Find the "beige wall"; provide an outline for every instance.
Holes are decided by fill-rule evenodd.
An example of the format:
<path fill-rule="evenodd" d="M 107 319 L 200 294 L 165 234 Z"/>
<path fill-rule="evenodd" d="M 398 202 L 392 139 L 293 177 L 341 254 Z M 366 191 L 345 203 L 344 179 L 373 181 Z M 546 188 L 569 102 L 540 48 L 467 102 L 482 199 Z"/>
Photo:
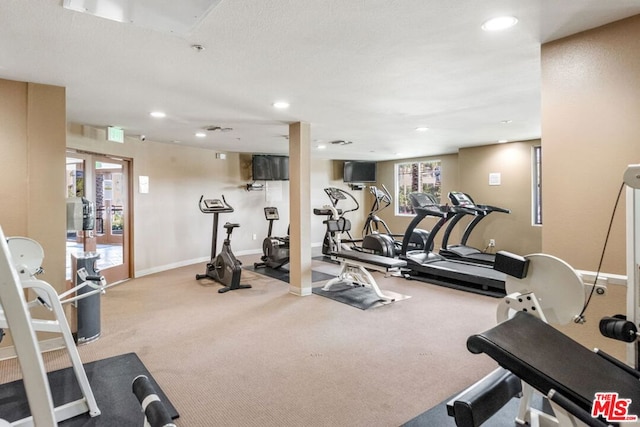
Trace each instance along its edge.
<path fill-rule="evenodd" d="M 613 208 L 626 166 L 640 161 L 640 58 L 638 51 L 640 36 L 640 16 L 636 16 L 542 46 L 543 224 L 542 243 L 543 251 L 557 256 L 579 269 L 595 271 L 598 265 Z M 588 347 L 596 346 L 624 360 L 624 343 L 602 338 L 598 331 L 598 321 L 602 316 L 625 312 L 625 287 L 611 285 L 605 297 L 596 296 L 586 314 L 587 322 L 583 325 L 569 325 L 561 329 Z M 623 192 L 601 271 L 626 275 L 625 256 L 625 198 Z"/>
<path fill-rule="evenodd" d="M 483 250 L 493 238 L 496 242 L 496 250 L 504 250 L 523 255 L 541 252 L 541 227 L 532 224 L 532 148 L 540 145 L 540 139 L 531 141 L 517 142 L 461 149 L 459 153 L 459 186 L 456 190 L 468 193 L 476 203 L 511 209 L 511 214 L 493 213 L 480 222 L 470 237 L 468 244 Z M 501 181 L 500 185 L 489 185 L 489 173 L 500 173 Z"/>
<path fill-rule="evenodd" d="M 596 271 L 614 204 L 626 165 L 640 162 L 640 58 L 638 54 L 640 35 L 640 15 L 612 24 L 544 45 L 542 49 L 542 119 L 543 151 L 543 221 L 542 246 L 544 251 L 564 259 L 576 268 Z M 625 274 L 624 195 L 615 220 L 602 270 L 610 273 Z"/>

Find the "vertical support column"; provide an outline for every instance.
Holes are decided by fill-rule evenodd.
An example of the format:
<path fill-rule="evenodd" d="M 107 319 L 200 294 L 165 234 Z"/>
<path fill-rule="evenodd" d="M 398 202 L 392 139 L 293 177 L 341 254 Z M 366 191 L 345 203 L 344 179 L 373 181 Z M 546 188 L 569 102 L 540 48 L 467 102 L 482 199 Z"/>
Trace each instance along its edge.
<path fill-rule="evenodd" d="M 627 216 L 626 214 L 627 232 L 627 320 L 631 321 L 637 326 L 640 322 L 640 189 L 627 187 L 626 194 Z M 640 369 L 640 353 L 639 342 L 637 339 L 635 342 L 628 344 L 627 357 L 627 362 L 636 369 Z"/>
<path fill-rule="evenodd" d="M 311 218 L 310 203 L 310 124 L 298 122 L 289 125 L 290 211 L 290 292 L 296 295 L 303 296 L 312 294 L 311 262 L 311 248 L 310 225 Z"/>

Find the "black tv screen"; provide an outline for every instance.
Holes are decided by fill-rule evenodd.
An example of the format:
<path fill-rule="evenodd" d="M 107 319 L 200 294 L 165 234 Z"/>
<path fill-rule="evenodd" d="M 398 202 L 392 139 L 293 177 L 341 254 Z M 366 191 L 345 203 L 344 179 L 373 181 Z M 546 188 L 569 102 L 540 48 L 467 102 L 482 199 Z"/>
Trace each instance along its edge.
<path fill-rule="evenodd" d="M 268 155 L 252 155 L 252 179 L 255 181 L 268 181 L 289 180 L 289 160 L 288 156 Z"/>
<path fill-rule="evenodd" d="M 347 161 L 344 163 L 343 180 L 344 182 L 361 183 L 372 182 L 376 182 L 376 162 L 364 161 Z"/>

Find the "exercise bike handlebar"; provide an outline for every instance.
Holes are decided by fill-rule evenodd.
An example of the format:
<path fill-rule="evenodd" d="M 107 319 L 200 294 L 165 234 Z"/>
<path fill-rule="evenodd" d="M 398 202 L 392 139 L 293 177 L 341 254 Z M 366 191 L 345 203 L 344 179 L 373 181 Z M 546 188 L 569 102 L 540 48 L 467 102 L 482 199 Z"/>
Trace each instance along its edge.
<path fill-rule="evenodd" d="M 206 214 L 213 213 L 229 213 L 234 212 L 233 207 L 228 204 L 223 194 L 222 196 L 222 200 L 218 199 L 205 199 L 202 194 L 199 201 L 199 208 L 202 212 Z"/>

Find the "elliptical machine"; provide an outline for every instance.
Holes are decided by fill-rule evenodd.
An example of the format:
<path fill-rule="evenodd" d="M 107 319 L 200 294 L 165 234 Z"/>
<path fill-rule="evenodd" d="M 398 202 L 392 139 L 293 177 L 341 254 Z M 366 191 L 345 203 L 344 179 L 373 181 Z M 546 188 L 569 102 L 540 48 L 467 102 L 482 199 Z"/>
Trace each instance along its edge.
<path fill-rule="evenodd" d="M 323 221 L 326 225 L 328 220 L 333 220 L 331 227 L 328 227 L 323 240 L 322 249 L 323 255 L 328 256 L 332 253 L 340 250 L 343 245 L 348 249 L 358 250 L 362 249 L 356 244 L 361 242 L 361 240 L 354 239 L 350 233 L 351 227 L 351 221 L 343 216 L 349 212 L 357 211 L 359 208 L 359 203 L 351 194 L 341 189 L 334 187 L 329 187 L 324 189 L 331 202 L 331 205 L 326 205 L 321 208 L 313 208 L 313 214 L 320 216 L 326 216 L 327 220 Z M 338 208 L 340 201 L 344 209 Z M 351 244 L 346 246 L 345 242 Z"/>
<path fill-rule="evenodd" d="M 197 274 L 195 279 L 209 278 L 225 286 L 217 291 L 223 293 L 232 290 L 251 288 L 251 285 L 245 284 L 240 284 L 241 276 L 241 267 L 242 263 L 235 257 L 231 249 L 230 242 L 233 229 L 240 226 L 238 223 L 225 223 L 224 227 L 227 231 L 227 235 L 223 243 L 223 248 L 216 256 L 217 248 L 218 214 L 222 213 L 231 213 L 235 211 L 226 201 L 223 194 L 221 199 L 205 199 L 201 196 L 199 202 L 200 211 L 206 214 L 213 214 L 213 229 L 212 234 L 211 257 L 210 261 L 206 266 L 206 270 L 205 274 Z"/>
<path fill-rule="evenodd" d="M 361 247 L 363 251 L 387 257 L 394 257 L 400 254 L 402 247 L 402 240 L 397 240 L 397 238 L 402 238 L 402 235 L 396 235 L 392 233 L 386 222 L 376 214 L 391 205 L 392 201 L 392 197 L 387 188 L 382 183 L 382 189 L 375 186 L 369 187 L 371 193 L 375 198 L 369 214 L 365 222 L 362 233 L 363 238 Z M 414 229 L 411 234 L 408 246 L 412 250 L 424 249 L 429 239 L 429 232 L 421 229 Z M 430 249 L 433 250 L 433 243 Z"/>
<path fill-rule="evenodd" d="M 290 256 L 289 237 L 289 230 L 286 237 L 278 237 L 272 236 L 273 224 L 274 221 L 279 220 L 279 215 L 277 207 L 265 207 L 264 209 L 265 217 L 269 224 L 267 237 L 263 241 L 263 255 L 261 258 L 262 262 L 254 263 L 254 268 L 259 268 L 268 267 L 274 269 L 278 269 L 284 265 L 289 263 Z"/>

